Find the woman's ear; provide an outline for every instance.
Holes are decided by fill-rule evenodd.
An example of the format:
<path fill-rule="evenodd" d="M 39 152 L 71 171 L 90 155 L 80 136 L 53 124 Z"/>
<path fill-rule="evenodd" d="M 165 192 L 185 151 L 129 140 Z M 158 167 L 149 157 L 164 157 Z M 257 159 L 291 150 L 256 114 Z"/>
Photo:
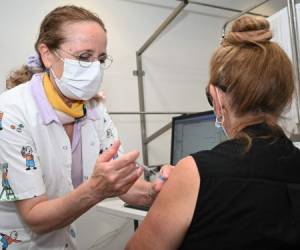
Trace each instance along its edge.
<path fill-rule="evenodd" d="M 222 91 L 218 90 L 214 85 L 210 84 L 209 86 L 209 90 L 213 100 L 213 105 L 215 113 L 217 116 L 221 116 L 223 115 L 222 112 L 224 100 L 223 99 Z"/>
<path fill-rule="evenodd" d="M 46 44 L 41 43 L 40 45 L 39 43 L 38 49 L 41 59 L 44 65 L 47 69 L 51 68 L 52 64 L 54 63 L 54 59 L 55 59 L 49 49 Z"/>

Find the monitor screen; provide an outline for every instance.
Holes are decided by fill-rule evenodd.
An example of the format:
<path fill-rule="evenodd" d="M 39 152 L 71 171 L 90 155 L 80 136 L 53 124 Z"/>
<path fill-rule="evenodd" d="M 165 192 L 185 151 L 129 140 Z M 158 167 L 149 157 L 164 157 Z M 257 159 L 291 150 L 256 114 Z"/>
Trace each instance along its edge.
<path fill-rule="evenodd" d="M 173 118 L 172 123 L 171 153 L 171 164 L 176 165 L 179 160 L 190 154 L 203 150 L 207 150 L 211 149 L 218 144 L 227 139 L 222 129 L 217 129 L 215 126 L 215 116 L 213 111 L 207 111 L 205 112 L 197 113 L 189 115 L 184 115 Z"/>
<path fill-rule="evenodd" d="M 300 142 L 294 142 L 294 146 L 300 149 Z"/>

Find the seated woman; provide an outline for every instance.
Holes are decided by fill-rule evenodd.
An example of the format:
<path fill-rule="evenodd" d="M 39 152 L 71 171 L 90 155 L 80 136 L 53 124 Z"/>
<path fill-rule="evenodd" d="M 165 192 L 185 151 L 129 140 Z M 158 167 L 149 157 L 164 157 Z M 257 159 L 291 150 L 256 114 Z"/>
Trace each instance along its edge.
<path fill-rule="evenodd" d="M 216 125 L 223 128 L 229 139 L 212 149 L 195 153 L 181 160 L 177 165 L 168 181 L 156 200 L 142 224 L 128 243 L 126 249 L 157 249 L 161 250 L 170 249 L 228 249 L 232 250 L 265 249 L 300 249 L 300 152 L 286 136 L 277 122 L 286 106 L 290 104 L 294 91 L 294 84 L 292 66 L 288 57 L 278 45 L 270 40 L 272 36 L 268 21 L 263 18 L 244 16 L 234 22 L 230 32 L 225 36 L 221 45 L 214 54 L 211 61 L 210 80 L 207 89 L 207 95 L 216 115 Z"/>

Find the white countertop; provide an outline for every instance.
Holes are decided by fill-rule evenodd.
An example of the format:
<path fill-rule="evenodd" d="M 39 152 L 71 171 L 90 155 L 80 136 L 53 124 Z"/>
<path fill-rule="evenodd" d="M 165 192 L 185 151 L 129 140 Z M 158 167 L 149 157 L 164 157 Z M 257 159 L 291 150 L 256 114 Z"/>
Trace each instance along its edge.
<path fill-rule="evenodd" d="M 101 202 L 96 205 L 96 209 L 102 212 L 120 217 L 125 218 L 133 219 L 136 220 L 143 220 L 147 213 L 147 212 L 142 210 L 124 207 L 124 202 L 118 198 L 114 198 L 112 199 L 107 199 Z"/>

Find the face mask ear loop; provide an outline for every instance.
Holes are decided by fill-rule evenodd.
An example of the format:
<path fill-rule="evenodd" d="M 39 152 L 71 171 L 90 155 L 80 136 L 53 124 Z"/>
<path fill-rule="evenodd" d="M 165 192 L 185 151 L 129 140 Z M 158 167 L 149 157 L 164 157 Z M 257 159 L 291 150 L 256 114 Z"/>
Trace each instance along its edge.
<path fill-rule="evenodd" d="M 53 76 L 53 77 L 55 80 L 56 81 L 60 79 L 55 75 L 55 74 L 53 69 L 51 68 L 53 67 L 50 67 L 49 72 L 51 72 Z M 55 50 L 54 53 L 62 62 L 65 62 L 65 60 L 61 57 L 59 55 Z"/>
<path fill-rule="evenodd" d="M 224 111 L 222 107 L 222 104 L 220 99 L 219 92 L 218 88 L 216 88 L 216 91 L 219 104 L 221 108 L 221 116 L 216 116 L 216 120 L 215 123 L 216 127 L 221 128 L 223 129 L 224 133 L 228 139 L 229 138 L 230 138 L 223 124 L 224 124 Z"/>
<path fill-rule="evenodd" d="M 55 50 L 54 53 L 63 63 L 64 61 L 64 60 Z"/>
<path fill-rule="evenodd" d="M 224 120 L 224 111 L 222 107 L 222 104 L 220 99 L 219 92 L 218 88 L 215 87 L 217 95 L 217 97 L 219 104 L 221 108 L 221 115 L 216 117 L 216 122 L 220 124 L 222 126 L 223 126 Z"/>
<path fill-rule="evenodd" d="M 54 72 L 54 71 L 51 66 L 49 69 L 49 71 L 52 75 L 55 81 L 59 81 L 59 79 Z"/>

